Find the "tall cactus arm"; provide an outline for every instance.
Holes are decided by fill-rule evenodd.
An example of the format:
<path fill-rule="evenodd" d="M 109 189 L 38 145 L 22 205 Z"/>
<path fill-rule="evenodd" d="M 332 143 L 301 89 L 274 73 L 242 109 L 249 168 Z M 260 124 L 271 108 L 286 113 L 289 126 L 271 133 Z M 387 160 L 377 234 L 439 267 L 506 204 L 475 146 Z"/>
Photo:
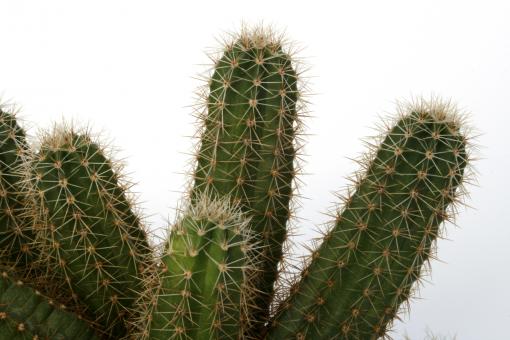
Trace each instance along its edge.
<path fill-rule="evenodd" d="M 448 211 L 457 202 L 459 189 L 468 160 L 466 148 L 466 139 L 461 133 L 460 121 L 454 108 L 447 103 L 422 101 L 406 108 L 396 124 L 387 133 L 381 144 L 375 148 L 373 155 L 357 178 L 354 192 L 345 198 L 345 205 L 338 213 L 332 229 L 326 234 L 321 245 L 313 252 L 300 278 L 290 288 L 290 294 L 280 305 L 272 323 L 268 339 L 376 339 L 385 334 L 389 323 L 394 319 L 400 305 L 409 299 L 412 286 L 423 275 L 423 267 L 433 256 L 434 250 L 433 245 L 440 232 L 440 225 L 450 217 Z"/>
<path fill-rule="evenodd" d="M 289 205 L 293 192 L 292 184 L 295 176 L 296 136 L 300 128 L 299 119 L 300 110 L 298 84 L 298 77 L 291 58 L 284 50 L 284 43 L 272 33 L 263 29 L 254 29 L 243 32 L 225 47 L 223 55 L 216 63 L 214 72 L 209 82 L 210 86 L 205 113 L 201 117 L 204 126 L 199 150 L 196 156 L 198 160 L 194 178 L 193 197 L 205 193 L 214 197 L 229 197 L 235 204 L 240 203 L 244 212 L 251 218 L 250 226 L 263 244 L 264 261 L 256 279 L 259 293 L 256 312 L 260 327 L 267 321 L 269 306 L 273 293 L 273 286 L 278 274 L 277 266 L 282 257 L 282 246 L 287 236 L 287 221 L 291 213 Z"/>

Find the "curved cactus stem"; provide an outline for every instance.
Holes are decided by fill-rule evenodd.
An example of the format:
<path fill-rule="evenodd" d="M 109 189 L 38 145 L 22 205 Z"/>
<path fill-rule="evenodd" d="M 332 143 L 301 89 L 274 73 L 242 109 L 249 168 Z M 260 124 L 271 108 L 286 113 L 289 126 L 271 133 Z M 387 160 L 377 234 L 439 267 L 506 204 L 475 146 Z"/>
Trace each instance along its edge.
<path fill-rule="evenodd" d="M 401 304 L 409 300 L 412 286 L 423 274 L 423 267 L 434 255 L 434 242 L 439 235 L 442 222 L 449 219 L 448 207 L 457 202 L 465 168 L 467 164 L 466 139 L 460 132 L 460 121 L 453 106 L 437 101 L 429 103 L 423 101 L 405 108 L 404 113 L 393 127 L 389 129 L 381 144 L 375 146 L 369 162 L 362 162 L 364 169 L 355 179 L 355 191 L 344 198 L 344 207 L 338 213 L 331 229 L 326 233 L 322 243 L 312 254 L 300 277 L 290 288 L 290 296 L 280 303 L 268 339 L 376 339 L 386 334 L 388 325 L 395 317 Z"/>

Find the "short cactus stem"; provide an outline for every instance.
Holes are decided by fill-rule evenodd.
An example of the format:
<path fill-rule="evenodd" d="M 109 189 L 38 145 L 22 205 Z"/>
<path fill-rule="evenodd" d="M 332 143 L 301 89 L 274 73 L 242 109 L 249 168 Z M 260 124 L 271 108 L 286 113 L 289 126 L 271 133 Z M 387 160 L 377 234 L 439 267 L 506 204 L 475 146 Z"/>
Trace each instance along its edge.
<path fill-rule="evenodd" d="M 144 339 L 240 339 L 250 322 L 247 310 L 253 300 L 254 288 L 248 276 L 255 266 L 257 259 L 257 249 L 253 243 L 253 236 L 248 228 L 249 222 L 239 208 L 224 199 L 212 200 L 205 195 L 193 201 L 179 222 L 172 228 L 170 236 L 165 248 L 158 274 L 154 279 L 153 290 L 147 294 L 147 302 L 152 302 L 147 311 L 147 318 L 141 322 L 149 327 L 142 334 Z"/>
<path fill-rule="evenodd" d="M 424 267 L 434 255 L 434 243 L 439 235 L 442 222 L 449 219 L 451 207 L 457 202 L 465 168 L 467 164 L 466 140 L 459 130 L 461 126 L 454 109 L 446 103 L 436 102 L 428 103 L 422 102 L 405 108 L 403 114 L 372 153 L 371 159 L 356 178 L 354 191 L 344 198 L 344 206 L 337 214 L 331 229 L 327 232 L 322 244 L 314 251 L 300 278 L 293 283 L 289 296 L 280 303 L 269 333 L 269 339 L 376 339 L 385 334 L 389 324 L 395 317 L 401 304 L 408 301 L 414 283 L 422 277 Z"/>

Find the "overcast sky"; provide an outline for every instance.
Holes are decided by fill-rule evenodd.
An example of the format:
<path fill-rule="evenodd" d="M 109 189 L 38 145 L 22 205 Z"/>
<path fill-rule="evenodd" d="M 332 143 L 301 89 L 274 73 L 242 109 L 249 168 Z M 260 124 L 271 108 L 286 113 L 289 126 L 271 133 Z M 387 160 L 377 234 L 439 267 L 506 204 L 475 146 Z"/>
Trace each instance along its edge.
<path fill-rule="evenodd" d="M 209 60 L 205 52 L 220 47 L 217 39 L 224 32 L 238 29 L 241 22 L 270 24 L 286 33 L 300 50 L 296 57 L 303 58 L 308 70 L 305 75 L 309 84 L 312 118 L 306 121 L 309 133 L 301 193 L 306 197 L 298 214 L 301 218 L 298 242 L 314 237 L 313 227 L 327 220 L 323 213 L 336 201 L 332 193 L 348 184 L 344 178 L 357 168 L 350 159 L 365 151 L 359 138 L 375 134 L 372 128 L 382 115 L 393 112 L 396 99 L 435 94 L 452 99 L 471 114 L 471 123 L 482 135 L 478 138 L 482 159 L 476 162 L 479 187 L 471 187 L 470 209 L 461 209 L 457 227 L 449 225 L 448 241 L 439 241 L 439 257 L 443 262 L 434 262 L 432 276 L 421 290 L 421 299 L 411 303 L 411 314 L 396 325 L 396 335 L 407 331 L 413 340 L 423 338 L 427 328 L 444 335 L 457 334 L 459 340 L 508 339 L 510 316 L 510 246 L 509 190 L 510 68 L 510 1 L 333 1 L 203 1 L 39 1 L 1 0 L 0 5 L 0 93 L 4 99 L 18 103 L 32 133 L 64 117 L 90 125 L 121 149 L 118 158 L 126 158 L 126 170 L 138 183 L 135 187 L 152 229 L 162 228 L 167 218 L 172 219 L 184 183 L 191 142 L 188 137 L 194 133 L 190 105 L 194 104 L 193 91 L 201 84 L 194 76 L 206 70 Z"/>

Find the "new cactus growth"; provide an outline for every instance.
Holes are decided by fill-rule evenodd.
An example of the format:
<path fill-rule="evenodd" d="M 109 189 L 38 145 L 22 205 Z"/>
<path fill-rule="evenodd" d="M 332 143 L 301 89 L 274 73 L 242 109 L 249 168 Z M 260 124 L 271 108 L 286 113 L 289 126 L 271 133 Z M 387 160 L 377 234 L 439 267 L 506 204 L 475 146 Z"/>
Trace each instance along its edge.
<path fill-rule="evenodd" d="M 255 292 L 250 276 L 256 264 L 258 247 L 254 243 L 253 233 L 249 229 L 249 221 L 237 206 L 233 206 L 227 199 L 212 200 L 204 195 L 193 202 L 172 230 L 165 247 L 161 266 L 153 288 L 147 295 L 147 301 L 156 302 L 147 313 L 151 315 L 149 328 L 144 330 L 142 339 L 239 339 L 251 321 L 248 311 Z M 142 329 L 147 322 L 142 319 Z"/>
<path fill-rule="evenodd" d="M 59 304 L 44 296 L 36 290 L 26 285 L 9 271 L 0 271 L 0 339 L 21 340 L 47 339 L 56 340 L 76 339 L 77 340 L 99 340 L 99 338 L 89 324 L 79 316 L 65 310 L 65 306 Z"/>
<path fill-rule="evenodd" d="M 184 204 L 154 260 L 147 236 L 120 169 L 88 131 L 75 130 L 64 125 L 43 136 L 37 151 L 31 151 L 13 115 L 0 106 L 0 272 L 0 339 L 140 339 L 144 340 L 183 339 L 333 339 L 374 340 L 385 336 L 435 256 L 435 242 L 441 235 L 442 223 L 454 217 L 456 204 L 461 201 L 470 162 L 469 143 L 462 116 L 452 104 L 435 99 L 400 106 L 399 114 L 360 162 L 362 166 L 330 225 L 296 275 L 290 276 L 283 260 L 294 196 L 302 112 L 301 83 L 283 39 L 264 29 L 245 30 L 226 45 L 211 74 L 199 117 L 201 126 L 191 185 Z M 56 305 L 62 303 L 70 305 L 64 310 Z"/>
<path fill-rule="evenodd" d="M 123 335 L 127 332 L 125 322 L 142 284 L 141 274 L 150 261 L 150 251 L 145 233 L 141 226 L 139 217 L 132 210 L 132 204 L 125 193 L 126 189 L 122 184 L 119 173 L 111 161 L 106 158 L 104 150 L 92 140 L 86 132 L 80 133 L 64 126 L 55 128 L 53 132 L 43 137 L 37 160 L 33 164 L 34 180 L 34 189 L 40 199 L 38 217 L 42 226 L 38 229 L 37 239 L 42 249 L 42 260 L 48 264 L 48 273 L 54 273 L 63 278 L 74 296 L 87 305 L 88 311 L 95 320 L 104 327 L 103 331 L 109 334 Z"/>
<path fill-rule="evenodd" d="M 201 135 L 200 148 L 197 154 L 197 166 L 194 176 L 193 197 L 204 193 L 213 197 L 226 197 L 242 207 L 243 211 L 251 218 L 250 227 L 263 246 L 262 254 L 264 258 L 257 279 L 257 320 L 260 326 L 267 320 L 269 307 L 273 293 L 273 287 L 278 274 L 277 266 L 282 257 L 282 247 L 287 235 L 287 221 L 291 213 L 289 205 L 293 190 L 292 185 L 295 174 L 294 161 L 296 156 L 295 137 L 299 128 L 298 78 L 290 56 L 282 47 L 282 41 L 272 33 L 257 29 L 252 31 L 244 31 L 225 46 L 223 55 L 216 61 L 214 73 L 210 79 L 205 112 L 200 116 L 204 127 Z"/>

